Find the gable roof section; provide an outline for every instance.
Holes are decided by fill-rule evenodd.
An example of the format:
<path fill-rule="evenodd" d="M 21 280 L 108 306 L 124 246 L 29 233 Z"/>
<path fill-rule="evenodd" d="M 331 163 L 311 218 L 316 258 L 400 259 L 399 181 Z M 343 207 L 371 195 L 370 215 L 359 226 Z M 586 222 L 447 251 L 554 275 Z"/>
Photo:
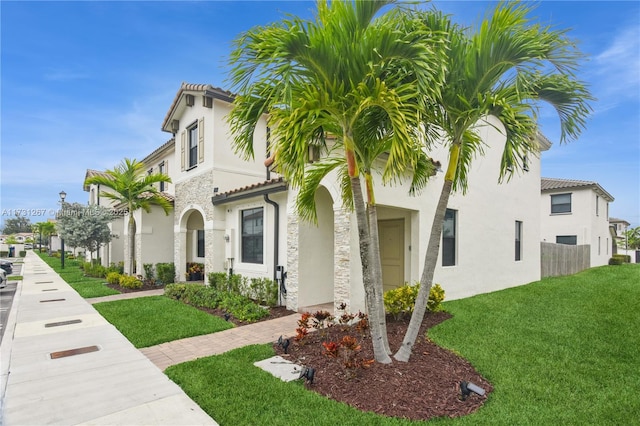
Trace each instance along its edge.
<path fill-rule="evenodd" d="M 213 86 L 209 84 L 194 84 L 182 82 L 181 86 L 176 95 L 163 121 L 162 130 L 171 133 L 171 120 L 172 118 L 179 108 L 185 104 L 185 94 L 201 93 L 206 96 L 221 100 L 229 103 L 233 102 L 235 96 L 230 92 Z"/>
<path fill-rule="evenodd" d="M 86 182 L 87 179 L 91 177 L 97 176 L 101 176 L 105 178 L 109 178 L 110 176 L 106 173 L 104 172 L 91 169 L 87 169 L 85 176 L 85 178 L 83 182 Z M 89 191 L 89 186 L 84 184 L 83 185 L 83 190 L 87 192 Z"/>
<path fill-rule="evenodd" d="M 591 189 L 605 198 L 610 202 L 614 202 L 614 197 L 601 187 L 597 182 L 565 179 L 541 178 L 541 192 L 553 192 L 557 190 L 582 189 Z"/>

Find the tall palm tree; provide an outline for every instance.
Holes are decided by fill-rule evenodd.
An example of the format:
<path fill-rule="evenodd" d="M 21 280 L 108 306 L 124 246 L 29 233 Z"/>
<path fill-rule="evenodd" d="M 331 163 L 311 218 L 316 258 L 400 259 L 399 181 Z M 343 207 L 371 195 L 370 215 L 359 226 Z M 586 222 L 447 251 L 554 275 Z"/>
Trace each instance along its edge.
<path fill-rule="evenodd" d="M 266 114 L 273 139 L 270 147 L 279 171 L 292 185 L 301 189 L 296 205 L 301 218 L 315 220 L 314 194 L 323 177 L 335 169 L 340 173 L 343 204 L 356 212 L 365 295 L 376 361 L 384 363 L 391 362 L 385 330 L 380 257 L 378 241 L 370 236 L 377 232 L 373 172 L 376 161 L 384 157 L 381 173 L 384 182 L 389 182 L 413 169 L 419 171 L 415 176 L 428 175 L 428 163 L 419 142 L 427 136 L 418 137 L 428 96 L 438 89 L 444 70 L 440 59 L 441 39 L 426 28 L 417 11 L 404 8 L 380 12 L 393 1 L 356 0 L 347 2 L 318 0 L 315 20 L 311 21 L 293 17 L 268 26 L 251 29 L 237 38 L 230 60 L 232 65 L 231 84 L 237 94 L 229 120 L 234 137 L 234 148 L 248 158 L 253 158 L 253 133 L 259 119 Z M 322 160 L 310 167 L 306 162 L 309 145 L 323 146 L 326 154 Z M 417 188 L 427 180 L 413 177 L 413 182 Z"/>
<path fill-rule="evenodd" d="M 105 188 L 111 189 L 111 191 L 101 191 L 101 195 L 114 201 L 116 205 L 121 205 L 127 208 L 128 216 L 128 239 L 129 259 L 127 273 L 133 275 L 134 256 L 135 228 L 134 212 L 141 209 L 148 213 L 154 205 L 161 207 L 167 216 L 172 209 L 172 204 L 156 189 L 155 184 L 160 182 L 171 183 L 171 179 L 163 173 L 155 173 L 147 174 L 145 164 L 136 160 L 125 158 L 121 163 L 112 169 L 106 171 L 104 175 L 91 176 L 85 180 L 85 185 L 97 184 Z"/>
<path fill-rule="evenodd" d="M 467 187 L 469 170 L 474 156 L 482 155 L 483 143 L 477 132 L 478 126 L 488 114 L 497 117 L 505 128 L 506 141 L 501 161 L 500 180 L 508 179 L 526 167 L 527 158 L 540 155 L 536 141 L 537 127 L 537 112 L 541 102 L 547 103 L 554 107 L 560 120 L 561 142 L 577 138 L 583 129 L 590 110 L 589 101 L 593 100 L 587 88 L 574 74 L 581 56 L 574 43 L 567 37 L 566 32 L 531 23 L 528 16 L 533 9 L 517 2 L 499 3 L 475 33 L 468 32 L 453 24 L 449 18 L 438 12 L 429 13 L 427 27 L 447 32 L 449 38 L 446 79 L 438 103 L 431 107 L 437 112 L 436 124 L 440 127 L 449 147 L 449 160 L 428 243 L 421 283 L 411 321 L 401 347 L 393 358 L 403 361 L 408 361 L 424 315 L 439 251 L 440 239 L 448 201 L 451 191 L 461 190 L 463 194 Z"/>
<path fill-rule="evenodd" d="M 42 251 L 42 238 L 44 235 L 45 241 L 48 241 L 47 245 L 50 247 L 50 242 L 49 238 L 55 231 L 55 224 L 52 222 L 38 222 L 32 226 L 34 232 L 38 233 L 40 237 L 39 239 L 40 249 L 40 254 Z"/>

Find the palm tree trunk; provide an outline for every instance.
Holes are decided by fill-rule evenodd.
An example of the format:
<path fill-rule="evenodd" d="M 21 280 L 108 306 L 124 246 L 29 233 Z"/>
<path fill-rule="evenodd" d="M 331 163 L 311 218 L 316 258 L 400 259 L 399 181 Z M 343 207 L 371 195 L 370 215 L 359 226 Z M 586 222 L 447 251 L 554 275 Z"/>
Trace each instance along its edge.
<path fill-rule="evenodd" d="M 445 180 L 436 209 L 426 252 L 423 272 L 421 276 L 420 287 L 416 300 L 415 305 L 408 328 L 405 334 L 402 345 L 394 356 L 395 360 L 406 362 L 409 360 L 414 345 L 421 325 L 423 321 L 431 288 L 433 281 L 433 277 L 438 257 L 442 231 L 444 221 L 449 197 L 451 192 L 452 185 L 453 181 Z"/>
<path fill-rule="evenodd" d="M 133 275 L 134 264 L 135 258 L 134 253 L 135 237 L 134 232 L 135 234 L 135 224 L 133 216 L 133 213 L 130 213 L 129 218 L 128 229 L 128 233 L 129 259 L 128 272 L 127 270 L 128 275 Z"/>
<path fill-rule="evenodd" d="M 374 357 L 377 362 L 387 364 L 393 362 L 386 350 L 380 322 L 380 304 L 376 302 L 376 285 L 371 263 L 371 236 L 361 188 L 360 177 L 350 177 L 357 222 L 363 275 L 363 282 L 365 293 L 365 298 L 367 311 L 371 319 L 370 323 L 372 342 L 374 353 Z"/>
<path fill-rule="evenodd" d="M 370 314 L 371 321 L 377 320 L 380 326 L 382 338 L 386 353 L 390 355 L 392 354 L 389 346 L 383 298 L 383 284 L 381 262 L 380 248 L 378 231 L 377 208 L 375 204 L 369 204 L 367 208 L 371 241 L 370 250 L 371 255 L 370 264 L 374 280 L 376 305 L 375 310 L 378 318 L 375 318 Z"/>

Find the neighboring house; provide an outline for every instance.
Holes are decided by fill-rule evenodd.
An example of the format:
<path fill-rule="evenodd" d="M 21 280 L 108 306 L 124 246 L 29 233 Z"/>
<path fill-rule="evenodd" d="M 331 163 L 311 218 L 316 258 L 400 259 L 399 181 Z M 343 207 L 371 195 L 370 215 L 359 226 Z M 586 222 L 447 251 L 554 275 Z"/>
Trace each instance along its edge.
<path fill-rule="evenodd" d="M 173 262 L 173 211 L 167 216 L 159 206 L 151 206 L 151 212 L 147 213 L 140 209 L 134 212 L 135 228 L 135 242 L 134 246 L 135 270 L 137 274 L 144 275 L 143 265 L 169 262 Z M 111 191 L 107 188 L 102 188 L 98 185 L 89 185 L 84 187 L 85 191 L 89 192 L 89 204 L 102 206 L 112 210 L 116 218 L 110 225 L 112 236 L 112 241 L 101 248 L 98 254 L 102 264 L 106 266 L 123 262 L 128 266 L 128 212 L 126 206 L 120 205 L 115 205 L 111 199 L 100 195 L 105 191 Z M 147 173 L 161 172 L 171 176 L 171 172 L 174 167 L 174 140 L 170 139 L 142 160 L 147 167 Z M 160 183 L 158 189 L 168 201 L 173 202 L 174 185 L 170 183 Z M 104 172 L 88 169 L 85 178 L 97 175 L 107 176 Z"/>
<path fill-rule="evenodd" d="M 610 226 L 614 228 L 616 241 L 617 246 L 623 249 L 626 249 L 626 237 L 625 232 L 630 228 L 630 223 L 623 219 L 621 219 L 610 217 L 609 222 Z"/>
<path fill-rule="evenodd" d="M 613 252 L 612 247 L 612 238 L 609 228 L 609 203 L 613 202 L 614 198 L 596 182 L 577 180 L 542 178 L 541 183 L 541 239 L 546 242 L 573 245 L 590 245 L 590 267 L 606 265 Z"/>
<path fill-rule="evenodd" d="M 300 310 L 322 306 L 330 309 L 345 301 L 352 312 L 365 309 L 355 215 L 342 208 L 340 185 L 334 175 L 329 175 L 316 193 L 318 225 L 301 222 L 295 214 L 296 191 L 267 166 L 269 133 L 266 120 L 259 121 L 254 136 L 255 159 L 245 160 L 234 153 L 227 116 L 231 109 L 232 94 L 210 85 L 182 83 L 162 123 L 162 129 L 174 137 L 144 160 L 151 170 L 163 164 L 173 183 L 164 191 L 175 200 L 169 224 L 158 215 L 136 214 L 136 264 L 152 263 L 145 253 L 159 249 L 171 249 L 179 280 L 184 278 L 188 262 L 204 262 L 206 273 L 224 271 L 238 273 L 248 277 L 284 278 L 283 302 L 289 309 Z M 451 197 L 434 281 L 442 285 L 450 300 L 528 283 L 540 279 L 540 159 L 531 157 L 528 170 L 498 185 L 499 169 L 505 138 L 500 132 L 502 125 L 490 116 L 480 129 L 486 147 L 484 156 L 476 158 L 469 177 L 467 195 L 455 194 Z M 443 182 L 443 173 L 437 173 L 423 192 L 413 197 L 408 195 L 408 182 L 387 186 L 375 183 L 385 290 L 418 281 L 423 267 L 427 242 L 437 201 Z M 110 244 L 109 253 L 102 256 L 111 262 L 126 258 L 124 248 L 126 225 L 114 222 L 114 234 L 121 236 Z M 436 162 L 447 160 L 447 148 L 441 147 L 429 154 Z M 88 187 L 91 203 L 104 203 L 106 199 L 96 197 L 101 188 Z M 549 149 L 551 143 L 540 134 L 537 140 L 541 151 Z M 316 160 L 317 153 L 309 152 L 309 162 Z"/>

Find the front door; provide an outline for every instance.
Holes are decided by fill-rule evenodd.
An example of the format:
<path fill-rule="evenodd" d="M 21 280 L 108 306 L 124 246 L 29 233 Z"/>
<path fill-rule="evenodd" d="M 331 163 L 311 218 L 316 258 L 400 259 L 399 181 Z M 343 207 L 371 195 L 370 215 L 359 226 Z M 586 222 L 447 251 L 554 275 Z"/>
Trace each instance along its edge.
<path fill-rule="evenodd" d="M 403 285 L 405 281 L 404 276 L 404 219 L 396 219 L 392 220 L 382 220 L 378 222 L 383 282 L 384 292 L 396 288 Z"/>

